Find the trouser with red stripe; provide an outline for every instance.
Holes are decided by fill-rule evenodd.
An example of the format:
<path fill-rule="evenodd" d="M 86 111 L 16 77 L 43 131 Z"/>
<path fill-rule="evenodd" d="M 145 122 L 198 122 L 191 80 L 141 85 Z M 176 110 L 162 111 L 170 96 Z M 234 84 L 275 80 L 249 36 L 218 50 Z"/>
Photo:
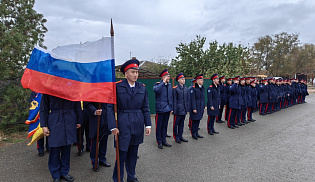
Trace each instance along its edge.
<path fill-rule="evenodd" d="M 191 131 L 191 125 L 192 121 L 190 117 L 189 120 L 188 126 Z"/>
<path fill-rule="evenodd" d="M 208 134 L 210 132 L 214 132 L 215 131 L 214 128 L 214 123 L 216 116 L 210 116 L 209 114 L 207 124 L 207 128 Z"/>
<path fill-rule="evenodd" d="M 247 110 L 247 119 L 249 120 L 253 120 L 252 115 L 254 108 L 252 107 L 248 107 Z"/>
<path fill-rule="evenodd" d="M 128 151 L 119 151 L 120 163 L 120 176 L 121 182 L 123 182 L 124 173 L 124 169 L 126 166 L 127 177 L 127 181 L 130 181 L 138 179 L 136 178 L 135 177 L 135 170 L 137 161 L 138 151 L 139 145 L 129 145 Z M 118 182 L 117 162 L 117 160 L 116 159 L 113 175 L 113 180 L 114 182 Z"/>
<path fill-rule="evenodd" d="M 191 127 L 191 135 L 193 136 L 197 136 L 198 135 L 198 131 L 200 122 L 200 120 L 192 120 Z"/>
<path fill-rule="evenodd" d="M 98 150 L 99 148 L 98 155 L 97 167 L 99 162 L 106 162 L 107 143 L 108 140 L 108 135 L 102 135 L 104 136 L 100 136 L 99 141 L 97 144 L 96 137 L 92 139 L 91 140 L 90 157 L 92 166 L 94 167 L 95 166 L 96 150 L 96 145 L 99 145 Z"/>
<path fill-rule="evenodd" d="M 175 141 L 183 138 L 182 135 L 183 133 L 184 123 L 186 115 L 174 115 L 173 131 L 173 136 L 175 140 Z"/>
<path fill-rule="evenodd" d="M 158 144 L 162 143 L 166 143 L 167 128 L 170 114 L 170 112 L 165 112 L 167 113 L 156 113 L 156 139 Z"/>
<path fill-rule="evenodd" d="M 219 110 L 219 113 L 216 117 L 216 121 L 219 122 L 217 121 L 222 121 L 222 115 L 224 107 L 225 106 L 221 106 Z"/>
<path fill-rule="evenodd" d="M 260 111 L 259 109 L 260 113 L 259 111 L 260 115 L 265 115 L 267 111 L 267 103 L 260 103 Z"/>
<path fill-rule="evenodd" d="M 228 127 L 235 126 L 235 122 L 237 113 L 239 109 L 230 108 L 228 122 L 227 123 Z"/>
<path fill-rule="evenodd" d="M 230 108 L 229 107 L 229 102 L 226 106 L 225 111 L 225 120 L 228 121 Z"/>
<path fill-rule="evenodd" d="M 49 151 L 48 138 L 49 137 L 44 137 L 38 140 L 37 141 L 37 148 L 38 152 L 43 151 L 44 151 L 44 138 L 46 138 L 46 150 Z"/>

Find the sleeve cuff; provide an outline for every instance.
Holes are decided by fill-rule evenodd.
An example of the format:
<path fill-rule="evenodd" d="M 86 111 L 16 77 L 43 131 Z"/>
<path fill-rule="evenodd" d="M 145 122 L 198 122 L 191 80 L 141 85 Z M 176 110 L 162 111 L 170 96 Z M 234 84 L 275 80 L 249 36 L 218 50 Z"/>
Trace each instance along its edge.
<path fill-rule="evenodd" d="M 116 129 L 118 128 L 114 128 L 109 131 L 112 131 Z"/>
<path fill-rule="evenodd" d="M 151 128 L 151 126 L 146 126 L 146 128 Z"/>

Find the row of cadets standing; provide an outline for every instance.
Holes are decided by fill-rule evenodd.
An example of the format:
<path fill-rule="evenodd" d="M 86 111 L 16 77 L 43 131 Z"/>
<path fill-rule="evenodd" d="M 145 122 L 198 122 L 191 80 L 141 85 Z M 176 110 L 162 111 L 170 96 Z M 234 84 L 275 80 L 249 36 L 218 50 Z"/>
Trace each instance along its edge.
<path fill-rule="evenodd" d="M 173 111 L 173 98 L 172 87 L 170 83 L 170 75 L 167 69 L 164 69 L 159 76 L 161 77 L 161 81 L 156 83 L 155 84 L 153 88 L 153 89 L 155 93 L 155 98 L 156 104 L 155 102 L 156 116 L 155 118 L 156 122 L 156 141 L 157 139 L 158 148 L 163 149 L 163 146 L 169 147 L 173 146 L 166 141 L 168 123 L 170 115 Z"/>
<path fill-rule="evenodd" d="M 212 83 L 208 88 L 207 91 L 207 99 L 208 97 L 207 104 L 207 111 L 208 117 L 207 126 L 207 130 L 209 135 L 219 134 L 219 132 L 215 131 L 214 126 L 215 119 L 216 119 L 221 111 L 220 112 L 221 105 L 221 101 L 219 79 L 218 74 L 215 74 L 211 77 Z"/>
<path fill-rule="evenodd" d="M 173 88 L 173 111 L 174 117 L 173 130 L 173 134 L 174 140 L 178 143 L 184 142 L 188 142 L 188 140 L 184 139 L 182 135 L 183 135 L 184 123 L 187 112 L 189 112 L 189 93 L 187 88 L 185 85 L 185 78 L 183 73 L 179 73 L 176 77 L 176 81 L 178 82 L 178 85 Z"/>
<path fill-rule="evenodd" d="M 112 104 L 107 104 L 108 127 L 113 134 L 115 138 L 119 138 L 120 173 L 121 182 L 123 182 L 124 172 L 124 168 L 126 165 L 127 179 L 128 182 L 139 182 L 135 176 L 135 172 L 139 145 L 144 141 L 144 129 L 147 137 L 151 132 L 151 122 L 149 105 L 148 100 L 148 94 L 145 85 L 137 81 L 138 77 L 139 61 L 136 59 L 132 59 L 122 64 L 121 71 L 125 76 L 127 78 L 121 81 L 116 84 L 118 125 L 116 127 L 114 105 Z M 116 161 L 113 176 L 114 182 L 118 182 L 117 161 Z"/>

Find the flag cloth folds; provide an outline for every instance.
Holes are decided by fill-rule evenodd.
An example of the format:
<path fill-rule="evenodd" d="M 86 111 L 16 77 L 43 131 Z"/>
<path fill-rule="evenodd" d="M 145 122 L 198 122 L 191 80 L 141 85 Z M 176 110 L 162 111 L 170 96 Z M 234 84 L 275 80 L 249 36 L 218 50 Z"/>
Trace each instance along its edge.
<path fill-rule="evenodd" d="M 21 82 L 24 88 L 28 88 L 36 92 L 46 94 L 73 101 L 86 101 L 116 104 L 115 73 L 115 62 L 113 52 L 112 41 L 112 37 L 106 37 L 94 42 L 87 42 L 83 44 L 75 44 L 57 47 L 50 52 L 38 47 L 34 48 L 28 64 L 24 72 Z"/>
<path fill-rule="evenodd" d="M 28 118 L 24 123 L 29 125 L 29 130 L 27 138 L 33 136 L 31 142 L 27 145 L 30 145 L 39 139 L 43 137 L 43 131 L 41 127 L 40 128 L 40 123 L 39 112 L 41 99 L 41 95 L 40 93 L 36 95 L 36 96 L 32 101 L 30 105 L 29 117 Z"/>

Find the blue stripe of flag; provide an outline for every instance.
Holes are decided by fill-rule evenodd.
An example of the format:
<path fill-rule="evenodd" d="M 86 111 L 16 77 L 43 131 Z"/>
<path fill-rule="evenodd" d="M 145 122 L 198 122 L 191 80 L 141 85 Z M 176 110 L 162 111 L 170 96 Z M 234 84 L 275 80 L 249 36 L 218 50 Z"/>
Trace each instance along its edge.
<path fill-rule="evenodd" d="M 32 53 L 30 60 L 26 68 L 36 71 L 44 73 L 51 75 L 73 80 L 81 82 L 90 83 L 111 82 L 115 82 L 115 63 L 114 59 L 101 61 L 99 62 L 85 63 L 71 62 L 59 59 L 54 58 L 49 54 L 35 48 Z"/>

